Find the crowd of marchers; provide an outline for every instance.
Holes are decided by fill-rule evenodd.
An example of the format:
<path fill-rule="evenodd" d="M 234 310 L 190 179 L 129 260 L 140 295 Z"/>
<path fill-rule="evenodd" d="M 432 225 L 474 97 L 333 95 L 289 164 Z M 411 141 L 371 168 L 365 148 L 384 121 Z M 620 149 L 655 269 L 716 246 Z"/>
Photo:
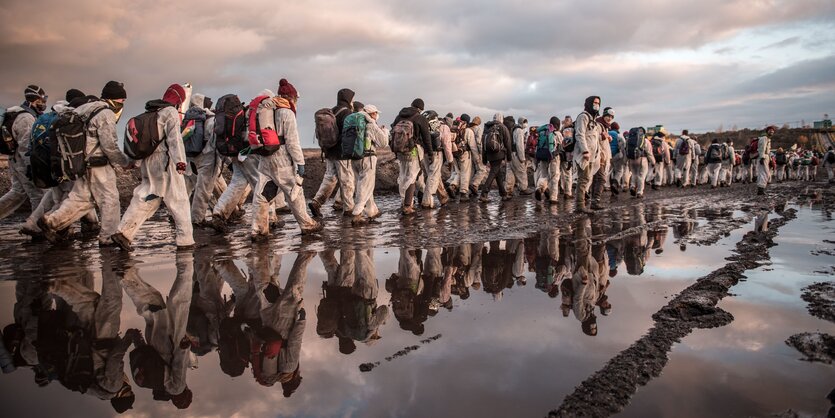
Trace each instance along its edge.
<path fill-rule="evenodd" d="M 532 127 L 525 118 L 494 114 L 491 120 L 428 110 L 419 97 L 401 110 L 390 125 L 383 125 L 378 107 L 354 100 L 355 92 L 346 88 L 338 91 L 336 105 L 315 112 L 315 133 L 326 169 L 317 194 L 307 203 L 302 186 L 306 168 L 295 114 L 299 93 L 291 83 L 282 78 L 276 93 L 266 89 L 248 103 L 229 93 L 214 101 L 202 94 L 192 93 L 190 85 L 171 84 L 160 98 L 146 102 L 145 112 L 128 119 L 120 150 L 116 126 L 128 95 L 123 83 L 108 81 L 97 98 L 72 88 L 47 111 L 48 95 L 36 84 L 25 88 L 23 104 L 0 111 L 2 130 L 0 153 L 8 155 L 12 188 L 0 199 L 0 220 L 7 217 L 28 200 L 32 210 L 19 232 L 55 243 L 69 238 L 70 228 L 79 221 L 82 231 L 98 232 L 100 246 L 116 246 L 129 251 L 143 223 L 164 203 L 176 229 L 176 245 L 182 249 L 194 246 L 193 227 L 211 227 L 222 233 L 244 217 L 244 202 L 251 197 L 251 240 L 267 240 L 271 230 L 283 228 L 282 214 L 292 214 L 304 235 L 323 230 L 322 206 L 332 197 L 334 210 L 350 217 L 353 226 L 367 223 L 382 215 L 374 200 L 378 149 L 391 148 L 399 166 L 398 184 L 403 216 L 453 202 L 488 203 L 494 184 L 502 201 L 530 195 L 543 204 L 575 199 L 575 211 L 586 214 L 603 209 L 601 196 L 629 192 L 635 199 L 643 198 L 647 184 L 656 190 L 663 186 L 693 187 L 707 183 L 713 188 L 737 182 L 755 182 L 761 195 L 770 182 L 788 180 L 817 181 L 817 167 L 822 164 L 831 183 L 835 177 L 835 151 L 772 150 L 771 141 L 777 129 L 770 125 L 741 150 L 735 150 L 732 143 L 691 136 L 686 129 L 677 137 L 660 130 L 649 136 L 644 128 L 621 129 L 612 107 L 602 107 L 601 97 L 589 96 L 576 119 L 551 117 L 547 124 Z M 141 170 L 141 180 L 123 214 L 120 205 L 115 167 Z M 221 174 L 226 165 L 233 169 L 229 184 Z"/>

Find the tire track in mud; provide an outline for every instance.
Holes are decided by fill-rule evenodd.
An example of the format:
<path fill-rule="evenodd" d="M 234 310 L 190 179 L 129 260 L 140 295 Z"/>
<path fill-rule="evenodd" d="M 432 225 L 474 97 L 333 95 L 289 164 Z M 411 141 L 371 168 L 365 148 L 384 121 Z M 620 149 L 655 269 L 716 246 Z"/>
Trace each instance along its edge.
<path fill-rule="evenodd" d="M 683 291 L 653 315 L 654 325 L 644 336 L 613 358 L 603 367 L 575 388 L 574 392 L 566 396 L 559 408 L 549 412 L 548 417 L 607 416 L 623 411 L 640 385 L 645 385 L 661 373 L 667 362 L 673 345 L 697 328 L 712 328 L 727 325 L 735 319 L 731 314 L 716 306 L 721 299 L 728 295 L 730 289 L 745 277 L 744 272 L 757 267 L 769 260 L 768 249 L 775 245 L 774 240 L 780 228 L 796 217 L 796 211 L 792 209 L 783 211 L 777 210 L 781 218 L 765 222 L 753 231 L 747 232 L 727 259 L 729 263 L 701 278 Z M 780 202 L 775 207 L 782 208 L 786 202 Z"/>

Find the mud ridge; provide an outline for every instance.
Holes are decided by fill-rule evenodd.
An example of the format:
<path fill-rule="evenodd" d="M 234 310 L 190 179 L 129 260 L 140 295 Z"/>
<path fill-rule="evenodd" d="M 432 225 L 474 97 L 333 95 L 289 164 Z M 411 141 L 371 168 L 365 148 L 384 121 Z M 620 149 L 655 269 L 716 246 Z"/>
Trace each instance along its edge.
<path fill-rule="evenodd" d="M 389 362 L 401 357 L 405 356 L 412 352 L 418 350 L 422 346 L 433 342 L 441 338 L 442 334 L 438 334 L 434 336 L 421 340 L 420 341 L 420 345 L 414 345 L 406 347 L 398 351 L 392 355 L 385 357 L 385 361 Z M 379 366 L 382 363 L 379 361 L 374 362 L 364 363 L 359 366 L 360 372 L 368 372 Z"/>
<path fill-rule="evenodd" d="M 806 357 L 801 360 L 812 362 L 819 362 L 827 364 L 831 364 L 835 358 L 835 337 L 825 333 L 814 332 L 816 333 L 805 332 L 793 335 L 786 340 L 786 344 L 794 348 L 800 352 Z"/>
<path fill-rule="evenodd" d="M 712 328 L 727 325 L 734 319 L 732 315 L 716 306 L 719 301 L 729 294 L 729 289 L 745 277 L 743 273 L 758 266 L 769 259 L 768 249 L 773 246 L 778 229 L 796 217 L 796 210 L 790 209 L 781 212 L 782 217 L 771 221 L 768 227 L 748 232 L 736 246 L 735 255 L 728 257 L 729 263 L 699 279 L 653 315 L 654 325 L 644 336 L 609 361 L 605 366 L 575 388 L 574 392 L 567 396 L 560 407 L 549 412 L 549 417 L 607 416 L 620 412 L 626 406 L 639 385 L 644 385 L 660 374 L 669 359 L 668 355 L 673 345 L 698 328 Z M 785 206 L 783 201 L 777 208 Z"/>
<path fill-rule="evenodd" d="M 835 282 L 820 282 L 810 285 L 803 289 L 802 300 L 808 303 L 807 309 L 811 315 L 831 322 L 835 322 Z"/>

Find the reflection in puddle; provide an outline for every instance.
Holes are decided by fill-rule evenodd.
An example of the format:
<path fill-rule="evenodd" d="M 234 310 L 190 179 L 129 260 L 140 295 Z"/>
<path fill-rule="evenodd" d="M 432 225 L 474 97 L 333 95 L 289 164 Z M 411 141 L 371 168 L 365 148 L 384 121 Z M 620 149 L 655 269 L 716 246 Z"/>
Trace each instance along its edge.
<path fill-rule="evenodd" d="M 0 389 L 27 399 L 41 397 L 40 388 L 62 388 L 50 391 L 47 399 L 57 406 L 75 402 L 84 410 L 106 415 L 131 409 L 156 416 L 184 407 L 197 415 L 265 414 L 300 415 L 493 415 L 542 414 L 591 372 L 646 331 L 652 313 L 665 303 L 665 298 L 724 262 L 724 236 L 738 233 L 703 232 L 710 224 L 736 218 L 729 210 L 666 212 L 658 205 L 631 207 L 592 222 L 588 218 L 522 239 L 468 243 L 446 248 L 346 249 L 278 255 L 268 244 L 251 246 L 244 257 L 234 257 L 211 246 L 169 255 L 132 256 L 106 249 L 83 261 L 68 250 L 66 259 L 41 260 L 43 280 L 31 280 L 23 273 L 18 281 L 1 283 L 0 296 L 9 308 L 0 313 L 4 346 L 17 370 L 0 381 Z M 464 406 L 441 410 L 427 404 L 452 405 L 457 398 L 474 398 Z M 361 373 L 359 365 L 393 362 L 370 373 Z M 12 402 L 11 417 L 25 414 L 22 403 Z M 274 408 L 262 409 L 276 394 L 284 401 Z M 216 399 L 228 399 L 231 406 L 219 406 Z M 688 249 L 689 242 L 710 243 Z M 755 228 L 765 224 L 758 216 Z"/>

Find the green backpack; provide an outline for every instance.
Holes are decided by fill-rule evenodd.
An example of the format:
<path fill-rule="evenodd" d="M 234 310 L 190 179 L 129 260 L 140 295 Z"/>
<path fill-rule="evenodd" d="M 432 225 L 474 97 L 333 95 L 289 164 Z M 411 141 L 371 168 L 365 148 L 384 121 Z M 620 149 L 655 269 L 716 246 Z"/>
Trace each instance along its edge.
<path fill-rule="evenodd" d="M 366 123 L 365 113 L 357 112 L 349 115 L 345 118 L 341 135 L 342 149 L 342 156 L 346 159 L 358 160 L 363 158 L 366 152 L 371 146 L 370 141 L 366 136 Z"/>

